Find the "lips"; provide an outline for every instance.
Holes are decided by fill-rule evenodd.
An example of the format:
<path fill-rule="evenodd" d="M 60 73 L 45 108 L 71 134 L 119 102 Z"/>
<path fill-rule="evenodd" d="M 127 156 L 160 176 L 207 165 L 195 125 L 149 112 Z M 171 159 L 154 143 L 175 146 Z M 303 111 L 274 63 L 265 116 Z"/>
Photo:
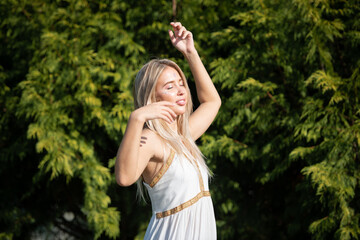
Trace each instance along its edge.
<path fill-rule="evenodd" d="M 186 100 L 185 99 L 181 99 L 175 102 L 177 103 L 177 104 L 181 106 L 185 106 L 186 102 Z"/>

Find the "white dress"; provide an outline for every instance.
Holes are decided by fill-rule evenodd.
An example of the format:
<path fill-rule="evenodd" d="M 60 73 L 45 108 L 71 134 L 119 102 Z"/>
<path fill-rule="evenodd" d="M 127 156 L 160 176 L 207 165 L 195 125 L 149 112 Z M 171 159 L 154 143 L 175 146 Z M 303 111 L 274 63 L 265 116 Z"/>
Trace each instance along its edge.
<path fill-rule="evenodd" d="M 163 240 L 167 239 L 182 240 L 209 240 L 216 239 L 216 226 L 213 206 L 208 186 L 208 179 L 206 171 L 196 163 L 192 163 L 188 160 L 172 151 L 168 159 L 149 185 L 144 182 L 149 194 L 151 201 L 153 214 L 147 229 L 144 240 Z"/>

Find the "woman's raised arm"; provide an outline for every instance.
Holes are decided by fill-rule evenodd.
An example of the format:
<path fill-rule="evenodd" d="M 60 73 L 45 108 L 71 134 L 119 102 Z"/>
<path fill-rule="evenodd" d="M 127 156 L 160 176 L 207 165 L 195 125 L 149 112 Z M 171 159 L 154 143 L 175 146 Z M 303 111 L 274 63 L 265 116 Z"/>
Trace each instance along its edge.
<path fill-rule="evenodd" d="M 221 99 L 214 85 L 199 56 L 197 51 L 194 46 L 193 36 L 191 32 L 186 30 L 187 29 L 178 22 L 174 23 L 172 22 L 173 31 L 169 30 L 170 39 L 172 43 L 185 57 L 189 65 L 195 81 L 196 89 L 200 105 L 193 113 L 190 117 L 189 121 L 191 134 L 194 140 L 198 139 L 209 127 L 216 116 L 221 105 Z"/>

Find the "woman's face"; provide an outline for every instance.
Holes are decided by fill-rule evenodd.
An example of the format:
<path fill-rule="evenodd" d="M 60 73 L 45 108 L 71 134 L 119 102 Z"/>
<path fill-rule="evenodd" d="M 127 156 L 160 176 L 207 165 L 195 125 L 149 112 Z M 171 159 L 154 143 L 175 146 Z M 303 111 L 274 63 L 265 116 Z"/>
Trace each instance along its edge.
<path fill-rule="evenodd" d="M 155 90 L 156 101 L 167 101 L 175 104 L 175 106 L 171 107 L 175 114 L 180 115 L 184 114 L 186 110 L 187 98 L 187 93 L 185 85 L 183 80 L 179 74 L 174 68 L 170 67 L 166 67 L 161 74 L 158 80 L 156 85 Z"/>

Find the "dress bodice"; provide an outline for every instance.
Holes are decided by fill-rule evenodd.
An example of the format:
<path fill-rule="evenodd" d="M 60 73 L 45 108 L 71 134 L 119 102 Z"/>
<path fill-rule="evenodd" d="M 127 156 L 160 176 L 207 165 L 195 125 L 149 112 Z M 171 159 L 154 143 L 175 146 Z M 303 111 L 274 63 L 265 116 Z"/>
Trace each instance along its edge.
<path fill-rule="evenodd" d="M 197 202 L 201 197 L 210 196 L 208 185 L 208 177 L 205 169 L 201 168 L 198 163 L 190 161 L 172 151 L 169 157 L 150 184 L 144 183 L 148 191 L 152 204 L 152 209 L 158 218 L 173 214 Z"/>
<path fill-rule="evenodd" d="M 197 162 L 192 162 L 184 157 L 173 152 L 171 152 L 170 156 L 153 179 L 150 184 L 144 183 L 148 191 L 151 201 L 153 214 L 146 232 L 144 240 L 166 240 L 170 239 L 183 240 L 212 240 L 216 239 L 216 226 L 213 206 L 208 186 L 208 176 L 205 168 L 200 166 Z"/>

